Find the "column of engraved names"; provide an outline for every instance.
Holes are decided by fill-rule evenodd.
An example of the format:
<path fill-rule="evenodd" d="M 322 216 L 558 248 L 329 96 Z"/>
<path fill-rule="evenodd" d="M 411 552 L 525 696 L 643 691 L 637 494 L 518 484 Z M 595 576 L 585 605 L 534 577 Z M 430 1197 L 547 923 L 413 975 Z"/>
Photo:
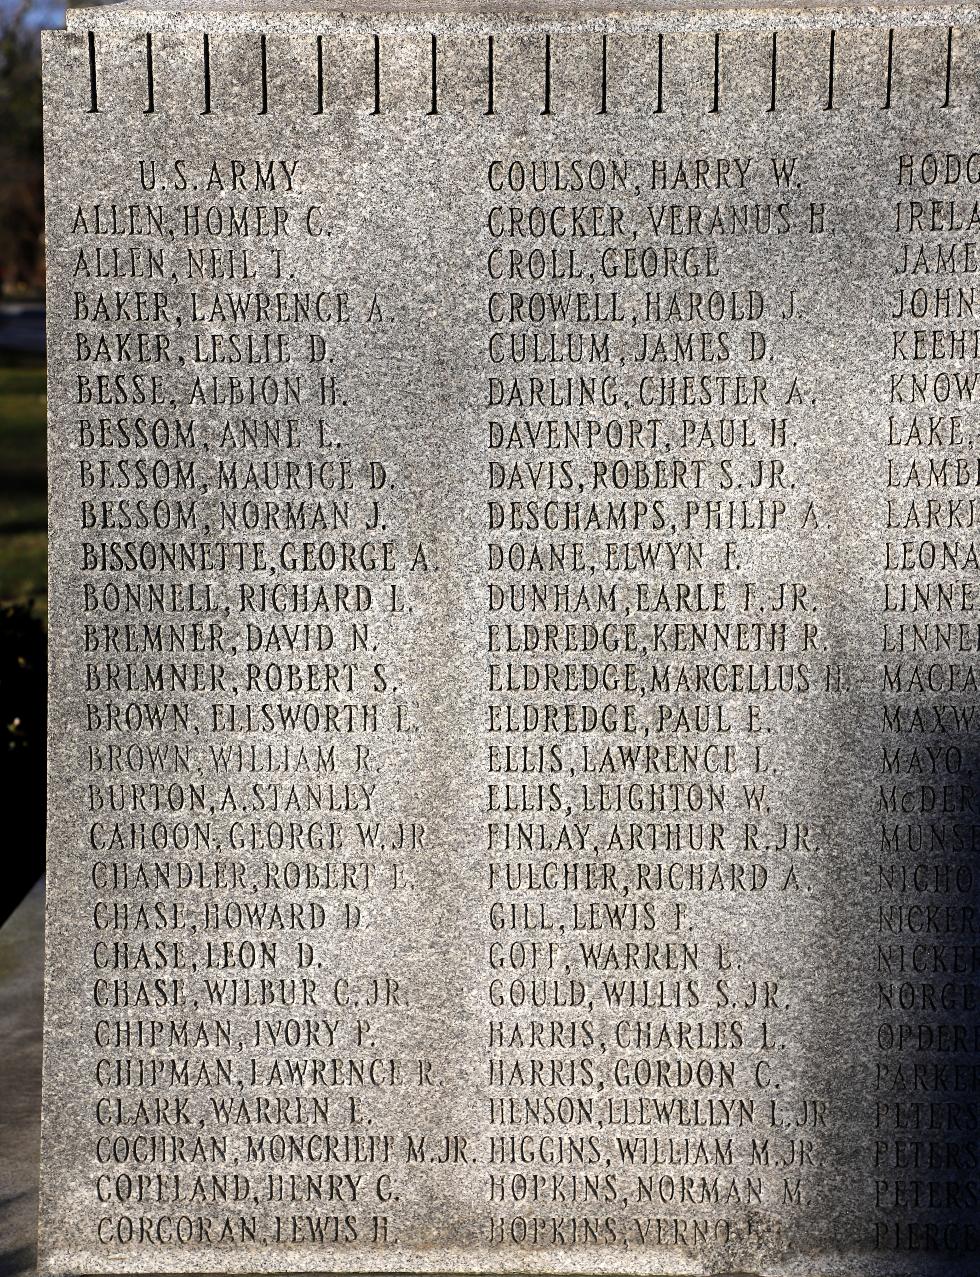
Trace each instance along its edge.
<path fill-rule="evenodd" d="M 362 278 L 353 285 L 330 248 L 330 215 L 296 157 L 224 158 L 135 161 L 112 196 L 63 211 L 71 274 L 71 379 L 77 405 L 69 446 L 77 494 L 70 609 L 79 616 L 79 844 L 92 902 L 91 962 L 78 1011 L 80 1032 L 95 1048 L 91 1123 L 78 1155 L 89 1169 L 93 1234 L 105 1247 L 257 1242 L 383 1243 L 398 1187 L 397 1111 L 418 1085 L 419 1061 L 409 1058 L 412 991 L 404 973 L 390 968 L 380 932 L 396 917 L 423 824 L 385 810 L 412 739 L 411 714 L 398 689 L 399 634 L 411 607 L 403 577 L 410 535 L 396 497 L 398 464 L 362 442 L 374 433 L 363 399 L 348 394 L 356 350 L 375 341 L 388 304 Z"/>
<path fill-rule="evenodd" d="M 487 328 L 487 744 L 488 1060 L 487 1235 L 496 1244 L 702 1248 L 747 1240 L 756 1211 L 791 1221 L 806 1207 L 831 1104 L 792 1079 L 801 1062 L 784 1026 L 787 1013 L 806 1015 L 790 965 L 752 941 L 757 922 L 779 911 L 804 928 L 812 862 L 822 850 L 801 779 L 774 732 L 805 732 L 811 694 L 837 691 L 841 672 L 828 664 L 817 593 L 805 568 L 827 533 L 797 445 L 817 399 L 803 372 L 780 362 L 780 339 L 799 325 L 792 287 L 755 287 L 740 255 L 800 248 L 824 230 L 824 209 L 801 199 L 799 162 L 788 156 L 586 156 L 549 161 L 512 155 L 493 161 L 486 176 Z"/>
<path fill-rule="evenodd" d="M 873 675 L 881 755 L 871 803 L 880 827 L 869 875 L 873 941 L 869 965 L 874 1111 L 871 1158 L 875 1190 L 874 1245 L 888 1252 L 968 1253 L 980 1245 L 975 1219 L 980 1193 L 977 1177 L 980 1004 L 977 995 L 980 925 L 977 855 L 980 843 L 976 738 L 980 643 L 977 528 L 980 524 L 977 397 L 980 368 L 980 261 L 976 247 L 978 156 L 952 149 L 895 153 L 888 158 L 886 197 L 880 206 L 880 226 L 886 248 L 880 313 L 885 357 L 884 410 L 879 421 L 880 639 Z"/>

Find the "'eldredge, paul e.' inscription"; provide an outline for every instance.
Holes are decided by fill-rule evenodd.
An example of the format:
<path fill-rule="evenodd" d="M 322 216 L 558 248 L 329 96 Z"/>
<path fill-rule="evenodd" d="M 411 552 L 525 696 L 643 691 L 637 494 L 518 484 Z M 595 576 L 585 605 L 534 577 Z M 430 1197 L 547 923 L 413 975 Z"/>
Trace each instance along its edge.
<path fill-rule="evenodd" d="M 978 679 L 980 675 L 980 30 L 975 9 L 588 11 L 323 12 L 222 4 L 204 12 L 122 6 L 70 12 L 68 31 L 45 36 L 50 369 L 51 635 L 49 891 L 41 1258 L 44 1273 L 395 1271 L 921 1277 L 978 1272 Z"/>

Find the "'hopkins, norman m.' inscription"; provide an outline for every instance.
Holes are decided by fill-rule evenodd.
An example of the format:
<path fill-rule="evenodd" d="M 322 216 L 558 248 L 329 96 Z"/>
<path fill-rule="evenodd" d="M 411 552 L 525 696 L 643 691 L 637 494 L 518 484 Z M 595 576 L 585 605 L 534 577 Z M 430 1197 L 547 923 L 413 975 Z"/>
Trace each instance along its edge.
<path fill-rule="evenodd" d="M 927 1275 L 977 1271 L 977 683 L 980 666 L 980 239 L 979 30 L 973 9 L 781 12 L 332 14 L 224 8 L 207 15 L 123 7 L 70 13 L 70 31 L 46 37 L 51 473 L 51 783 L 47 1018 L 41 1242 L 45 1272 L 385 1270 Z"/>

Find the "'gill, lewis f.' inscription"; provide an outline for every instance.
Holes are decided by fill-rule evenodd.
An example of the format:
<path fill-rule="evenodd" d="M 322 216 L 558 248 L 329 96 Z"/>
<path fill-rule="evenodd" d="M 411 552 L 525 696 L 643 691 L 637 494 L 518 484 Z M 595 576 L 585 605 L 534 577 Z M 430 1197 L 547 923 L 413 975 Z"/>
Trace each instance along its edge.
<path fill-rule="evenodd" d="M 86 12 L 46 44 L 51 380 L 51 796 L 42 1252 L 46 1272 L 382 1270 L 921 1274 L 971 1272 L 977 1263 L 977 757 L 980 292 L 977 28 L 969 12 L 784 15 L 756 10 L 607 19 L 226 13 L 214 19 L 120 8 Z"/>

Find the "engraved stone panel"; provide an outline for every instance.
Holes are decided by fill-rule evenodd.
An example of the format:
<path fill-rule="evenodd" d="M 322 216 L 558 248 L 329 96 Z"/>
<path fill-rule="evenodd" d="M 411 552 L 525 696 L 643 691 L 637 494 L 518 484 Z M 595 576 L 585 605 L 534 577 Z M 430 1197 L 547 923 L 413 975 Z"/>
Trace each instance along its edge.
<path fill-rule="evenodd" d="M 977 1273 L 978 1113 L 977 679 L 980 674 L 980 203 L 976 12 L 972 9 L 485 10 L 332 12 L 219 5 L 205 12 L 125 7 L 70 12 L 68 31 L 45 36 L 50 378 L 51 694 L 47 976 L 41 1251 L 46 1273 L 387 1271 L 873 1275 Z"/>

